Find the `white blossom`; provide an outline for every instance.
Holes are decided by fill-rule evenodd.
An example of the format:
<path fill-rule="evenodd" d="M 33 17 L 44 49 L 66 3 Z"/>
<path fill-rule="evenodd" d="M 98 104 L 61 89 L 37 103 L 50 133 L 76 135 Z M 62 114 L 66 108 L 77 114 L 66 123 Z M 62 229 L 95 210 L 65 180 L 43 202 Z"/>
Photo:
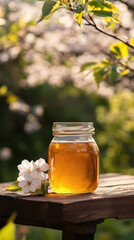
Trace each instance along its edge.
<path fill-rule="evenodd" d="M 48 179 L 48 174 L 45 173 L 47 170 L 48 172 L 49 166 L 45 161 L 43 158 L 41 158 L 35 162 L 36 167 L 35 167 L 31 173 L 31 176 L 34 178 L 39 178 L 40 180 L 44 180 Z"/>
<path fill-rule="evenodd" d="M 41 158 L 36 161 L 37 162 L 31 161 L 29 162 L 28 160 L 24 159 L 20 165 L 18 165 L 19 172 L 19 176 L 17 179 L 19 188 L 20 187 L 21 187 L 23 192 L 25 193 L 34 192 L 38 189 L 41 188 L 41 181 L 44 180 L 44 181 L 48 179 L 48 174 L 44 172 L 48 171 L 49 167 L 49 166 L 43 158 Z"/>
<path fill-rule="evenodd" d="M 35 163 L 33 161 L 29 162 L 28 160 L 24 159 L 20 165 L 18 165 L 18 168 L 20 172 L 19 171 L 19 176 L 22 176 L 26 173 L 31 173 L 36 167 Z"/>
<path fill-rule="evenodd" d="M 31 173 L 26 172 L 23 176 L 20 176 L 16 179 L 19 181 L 18 186 L 21 187 L 23 192 L 25 193 L 34 192 L 41 187 L 41 183 L 40 179 L 36 178 L 32 178 Z"/>

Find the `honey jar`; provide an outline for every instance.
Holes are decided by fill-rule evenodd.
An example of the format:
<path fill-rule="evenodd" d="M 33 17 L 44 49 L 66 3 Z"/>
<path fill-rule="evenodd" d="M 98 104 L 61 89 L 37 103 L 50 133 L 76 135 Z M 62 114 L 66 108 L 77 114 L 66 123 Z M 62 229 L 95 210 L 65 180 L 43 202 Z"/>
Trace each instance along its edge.
<path fill-rule="evenodd" d="M 59 193 L 83 193 L 92 192 L 96 189 L 98 185 L 99 175 L 99 150 L 97 145 L 95 141 L 92 136 L 95 130 L 92 122 L 54 122 L 52 127 L 54 137 L 51 142 L 49 148 L 49 182 L 51 187 L 54 192 Z"/>

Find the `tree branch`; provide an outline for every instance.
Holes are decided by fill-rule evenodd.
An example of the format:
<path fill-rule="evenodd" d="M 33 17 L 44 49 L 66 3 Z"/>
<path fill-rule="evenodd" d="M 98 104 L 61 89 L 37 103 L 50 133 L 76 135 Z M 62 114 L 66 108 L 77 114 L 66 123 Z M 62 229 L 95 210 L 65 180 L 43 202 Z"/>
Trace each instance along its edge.
<path fill-rule="evenodd" d="M 134 72 L 134 69 L 133 69 L 127 65 L 126 65 L 121 62 L 119 62 L 119 64 L 127 69 L 128 69 L 132 72 Z"/>
<path fill-rule="evenodd" d="M 93 18 L 91 17 L 89 17 L 89 20 L 87 17 L 83 16 L 83 19 L 88 23 L 86 25 L 94 27 L 96 30 L 104 34 L 117 40 L 122 42 L 132 49 L 134 50 L 134 46 L 133 46 L 128 42 L 123 40 L 112 34 L 106 32 L 99 28 L 96 24 Z"/>

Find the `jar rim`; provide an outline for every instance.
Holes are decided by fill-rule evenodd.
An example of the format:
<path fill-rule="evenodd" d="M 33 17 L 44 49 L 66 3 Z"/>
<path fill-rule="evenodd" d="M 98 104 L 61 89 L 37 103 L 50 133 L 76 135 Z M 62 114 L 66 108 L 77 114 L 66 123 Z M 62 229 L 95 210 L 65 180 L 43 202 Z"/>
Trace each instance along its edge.
<path fill-rule="evenodd" d="M 95 130 L 93 123 L 94 122 L 54 122 L 53 125 L 52 129 L 53 133 L 54 136 L 61 135 L 93 135 Z"/>

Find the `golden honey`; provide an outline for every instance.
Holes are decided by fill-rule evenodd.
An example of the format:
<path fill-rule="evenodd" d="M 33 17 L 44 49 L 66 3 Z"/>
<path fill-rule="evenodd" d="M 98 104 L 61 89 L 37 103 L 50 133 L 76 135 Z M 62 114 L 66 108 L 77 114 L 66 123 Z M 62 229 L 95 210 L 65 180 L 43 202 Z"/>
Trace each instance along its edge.
<path fill-rule="evenodd" d="M 49 151 L 49 164 L 50 168 L 49 173 L 49 177 L 50 185 L 53 191 L 57 193 L 83 193 L 90 192 L 94 191 L 97 187 L 98 185 L 99 171 L 99 156 L 97 148 L 95 144 L 91 142 L 80 142 L 74 143 L 70 142 L 64 143 L 53 142 L 50 144 Z"/>

